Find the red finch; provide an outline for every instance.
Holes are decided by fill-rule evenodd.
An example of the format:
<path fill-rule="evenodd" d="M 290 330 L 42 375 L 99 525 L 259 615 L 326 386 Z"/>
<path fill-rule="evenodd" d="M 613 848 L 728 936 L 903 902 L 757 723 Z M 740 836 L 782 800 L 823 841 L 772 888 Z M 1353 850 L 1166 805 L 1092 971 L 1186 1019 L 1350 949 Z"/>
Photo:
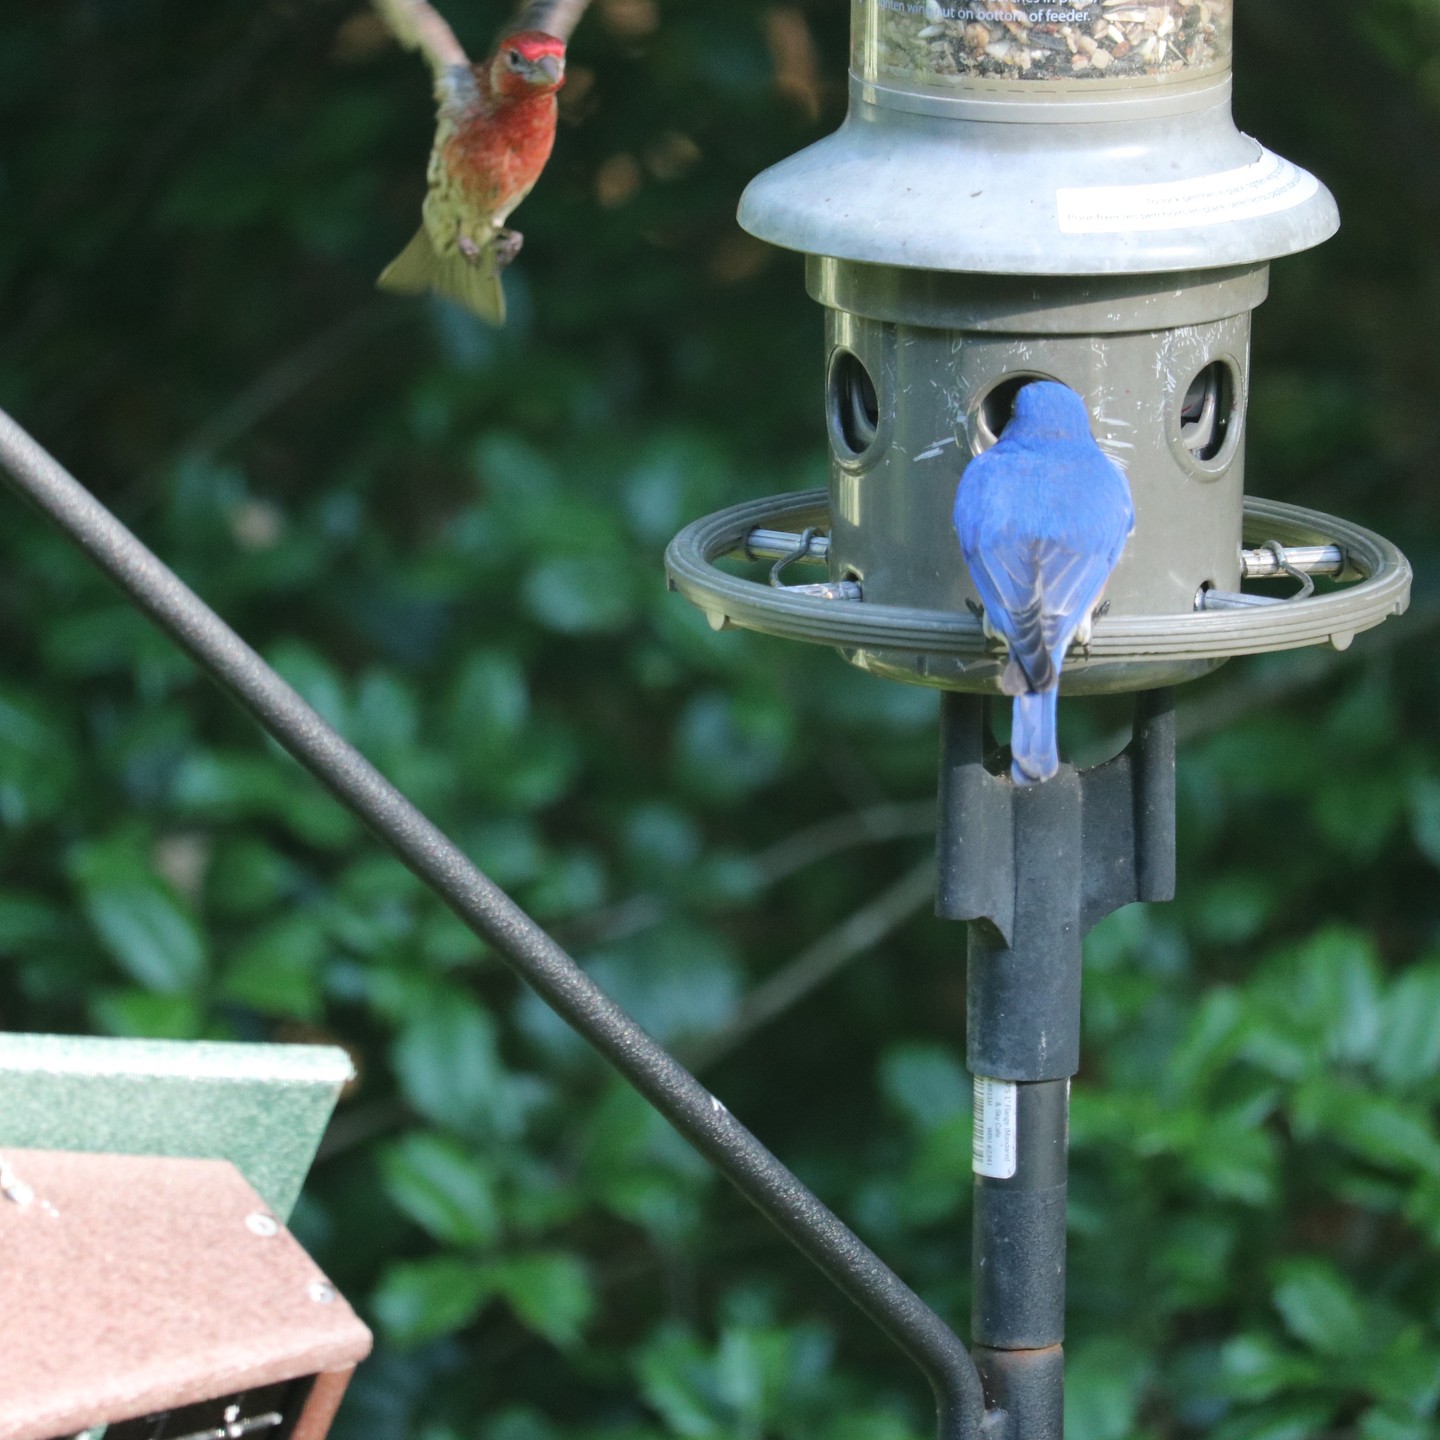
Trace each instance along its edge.
<path fill-rule="evenodd" d="M 565 40 L 541 30 L 522 28 L 504 37 L 490 61 L 472 66 L 434 11 L 424 18 L 441 27 L 435 33 L 448 49 L 414 30 L 391 21 L 399 38 L 426 50 L 434 65 L 438 127 L 428 166 L 422 226 L 404 250 L 378 278 L 380 288 L 412 295 L 432 290 L 454 300 L 489 323 L 502 324 L 506 313 L 500 273 L 519 251 L 522 236 L 506 227 L 507 219 L 535 185 L 551 153 L 556 134 L 557 92 L 564 83 Z M 380 7 L 392 19 L 393 2 Z"/>

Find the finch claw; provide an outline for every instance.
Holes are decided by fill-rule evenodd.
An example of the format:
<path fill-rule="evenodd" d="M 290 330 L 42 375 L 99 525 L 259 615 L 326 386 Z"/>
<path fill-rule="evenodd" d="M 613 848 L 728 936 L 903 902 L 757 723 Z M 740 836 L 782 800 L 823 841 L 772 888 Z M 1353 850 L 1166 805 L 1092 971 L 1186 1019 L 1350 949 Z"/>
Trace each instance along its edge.
<path fill-rule="evenodd" d="M 491 243 L 491 251 L 497 270 L 507 268 L 518 255 L 523 245 L 524 238 L 522 233 L 512 229 L 500 229 Z"/>
<path fill-rule="evenodd" d="M 475 241 L 467 236 L 462 235 L 457 238 L 456 246 L 461 255 L 469 262 L 473 264 L 479 261 L 481 254 L 481 249 Z"/>

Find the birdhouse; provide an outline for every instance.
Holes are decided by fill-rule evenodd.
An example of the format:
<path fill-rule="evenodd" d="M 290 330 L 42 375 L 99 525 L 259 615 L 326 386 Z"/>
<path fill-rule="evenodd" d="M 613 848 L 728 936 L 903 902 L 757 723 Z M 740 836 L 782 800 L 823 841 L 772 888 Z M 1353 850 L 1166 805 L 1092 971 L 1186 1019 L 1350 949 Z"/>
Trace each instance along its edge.
<path fill-rule="evenodd" d="M 743 194 L 739 223 L 757 237 L 807 255 L 807 290 L 825 309 L 824 411 L 830 458 L 828 492 L 739 506 L 683 531 L 669 554 L 670 579 L 713 620 L 836 646 L 855 664 L 892 678 L 961 690 L 993 690 L 1002 668 L 971 610 L 977 597 L 957 550 L 950 510 L 965 466 L 1000 436 L 1019 388 L 1040 377 L 1061 381 L 1084 397 L 1098 444 L 1127 472 L 1137 528 L 1106 591 L 1109 606 L 1087 653 L 1066 664 L 1062 688 L 1073 693 L 1152 688 L 1199 676 L 1234 655 L 1330 641 L 1338 646 L 1406 605 L 1410 571 L 1394 546 L 1354 526 L 1301 508 L 1246 499 L 1244 477 L 1251 315 L 1267 296 L 1269 262 L 1324 241 L 1339 225 L 1335 204 L 1317 179 L 1237 130 L 1230 115 L 1232 0 L 1066 3 L 853 0 L 849 117 L 838 132 L 759 176 Z M 775 560 L 777 583 L 788 563 L 826 563 L 828 582 L 766 587 L 718 570 L 711 562 L 727 554 Z M 1293 574 L 1303 599 L 1244 593 L 1248 578 Z M 1314 573 L 1360 582 L 1312 595 Z"/>
<path fill-rule="evenodd" d="M 370 1350 L 370 1333 L 284 1226 L 343 1083 L 353 1075 L 346 1053 L 329 1047 L 131 1041 L 0 1034 L 0 1272 L 7 1303 L 0 1310 L 0 1440 L 323 1440 L 355 1366 Z"/>

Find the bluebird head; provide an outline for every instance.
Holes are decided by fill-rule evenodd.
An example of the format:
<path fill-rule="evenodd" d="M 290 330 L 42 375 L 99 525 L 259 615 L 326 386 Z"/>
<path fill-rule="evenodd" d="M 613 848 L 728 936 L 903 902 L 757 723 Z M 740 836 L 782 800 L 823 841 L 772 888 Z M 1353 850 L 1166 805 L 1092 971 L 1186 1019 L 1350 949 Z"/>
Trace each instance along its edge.
<path fill-rule="evenodd" d="M 1067 386 L 1053 381 L 1036 381 L 1023 386 L 1016 395 L 1013 418 L 1004 430 L 1004 437 L 1028 441 L 1083 441 L 1092 439 L 1089 416 L 1082 398 Z"/>

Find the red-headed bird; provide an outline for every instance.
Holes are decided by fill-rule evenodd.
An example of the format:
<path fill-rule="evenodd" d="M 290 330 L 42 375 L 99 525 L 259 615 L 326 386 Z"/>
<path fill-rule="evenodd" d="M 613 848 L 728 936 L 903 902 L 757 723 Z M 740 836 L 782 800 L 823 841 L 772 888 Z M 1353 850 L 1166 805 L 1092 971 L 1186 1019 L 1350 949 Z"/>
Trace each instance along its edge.
<path fill-rule="evenodd" d="M 521 14 L 520 27 L 503 36 L 490 60 L 472 66 L 444 20 L 423 0 L 377 0 L 377 6 L 402 44 L 423 50 L 434 72 L 439 123 L 427 170 L 428 188 L 422 211 L 423 224 L 408 245 L 378 278 L 380 288 L 410 295 L 432 291 L 450 298 L 492 325 L 504 323 L 505 303 L 500 274 L 519 251 L 522 237 L 505 223 L 535 185 L 550 156 L 555 140 L 558 107 L 556 95 L 564 82 L 566 39 L 584 4 L 532 4 Z M 559 35 L 535 26 L 553 16 Z"/>

